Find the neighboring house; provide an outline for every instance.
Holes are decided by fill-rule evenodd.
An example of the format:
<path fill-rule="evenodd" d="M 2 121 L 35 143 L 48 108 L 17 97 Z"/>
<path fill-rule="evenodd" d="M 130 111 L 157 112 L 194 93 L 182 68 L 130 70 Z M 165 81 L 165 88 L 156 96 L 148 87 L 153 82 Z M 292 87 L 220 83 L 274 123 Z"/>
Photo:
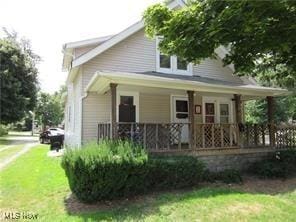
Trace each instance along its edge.
<path fill-rule="evenodd" d="M 236 148 L 249 145 L 266 145 L 274 143 L 275 138 L 271 136 L 265 140 L 272 128 L 268 130 L 261 128 L 257 136 L 258 127 L 254 126 L 247 128 L 239 124 L 243 122 L 243 102 L 252 99 L 267 98 L 269 105 L 269 120 L 272 124 L 272 111 L 273 97 L 286 93 L 284 89 L 262 87 L 246 78 L 240 78 L 233 74 L 233 66 L 223 67 L 222 60 L 226 50 L 222 47 L 215 50 L 219 57 L 215 59 L 207 59 L 199 64 L 188 64 L 181 59 L 174 56 L 163 55 L 158 49 L 158 39 L 151 40 L 145 36 L 143 22 L 141 21 L 115 35 L 64 44 L 63 68 L 69 72 L 67 80 L 68 93 L 66 100 L 65 135 L 65 144 L 79 146 L 85 142 L 102 138 L 130 138 L 140 142 L 151 151 L 164 150 L 204 148 Z M 182 7 L 183 1 L 171 1 L 168 6 L 172 8 Z M 245 138 L 242 143 L 242 134 Z"/>

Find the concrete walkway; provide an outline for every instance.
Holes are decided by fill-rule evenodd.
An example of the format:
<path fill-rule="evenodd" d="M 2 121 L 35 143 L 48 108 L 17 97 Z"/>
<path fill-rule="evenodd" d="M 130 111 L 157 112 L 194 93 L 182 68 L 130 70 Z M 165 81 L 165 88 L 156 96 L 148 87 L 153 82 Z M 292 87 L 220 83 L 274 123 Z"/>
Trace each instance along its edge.
<path fill-rule="evenodd" d="M 37 145 L 38 143 L 38 137 L 34 137 L 26 134 L 16 134 L 11 133 L 5 139 L 11 142 L 10 143 L 10 144 L 1 148 L 0 151 L 6 150 L 16 145 L 22 145 L 23 143 L 23 148 L 18 152 L 13 155 L 6 158 L 0 163 L 0 171 L 20 156 L 29 151 L 32 147 Z"/>

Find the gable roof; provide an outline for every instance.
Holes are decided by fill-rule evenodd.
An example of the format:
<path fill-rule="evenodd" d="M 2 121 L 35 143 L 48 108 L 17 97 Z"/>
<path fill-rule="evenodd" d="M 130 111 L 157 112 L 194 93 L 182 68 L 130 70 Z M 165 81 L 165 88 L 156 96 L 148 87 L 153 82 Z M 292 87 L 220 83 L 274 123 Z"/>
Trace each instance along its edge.
<path fill-rule="evenodd" d="M 79 41 L 71 42 L 64 44 L 63 48 L 66 49 L 73 48 L 77 48 L 84 47 L 92 45 L 100 44 L 108 40 L 115 35 L 107 35 L 109 36 L 104 36 L 95 38 L 87 39 Z"/>
<path fill-rule="evenodd" d="M 90 60 L 118 43 L 135 33 L 140 30 L 144 28 L 144 23 L 143 21 L 139 21 L 116 35 L 115 35 L 105 42 L 86 53 L 77 58 L 73 60 L 72 65 L 72 67 L 76 67 Z M 185 4 L 183 0 L 174 0 L 167 3 L 167 6 L 172 9 L 185 6 Z"/>
<path fill-rule="evenodd" d="M 114 35 L 110 35 L 106 36 L 83 40 L 82 41 L 70 42 L 63 45 L 63 52 L 64 54 L 62 68 L 63 70 L 67 70 L 69 68 L 74 57 L 74 49 L 77 48 L 85 47 L 90 46 L 96 46 L 110 39 Z"/>

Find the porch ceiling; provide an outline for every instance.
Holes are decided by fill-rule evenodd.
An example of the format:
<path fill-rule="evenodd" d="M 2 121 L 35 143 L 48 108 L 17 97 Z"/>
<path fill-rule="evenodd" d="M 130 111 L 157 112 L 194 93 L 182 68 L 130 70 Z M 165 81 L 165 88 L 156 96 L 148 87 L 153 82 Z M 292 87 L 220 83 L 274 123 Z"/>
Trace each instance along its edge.
<path fill-rule="evenodd" d="M 97 71 L 94 75 L 88 84 L 85 90 L 88 92 L 96 92 L 100 94 L 103 94 L 110 89 L 109 88 L 110 83 L 147 87 L 162 88 L 164 89 L 189 90 L 200 92 L 209 92 L 231 94 L 239 94 L 249 96 L 260 96 L 264 97 L 269 96 L 277 96 L 284 95 L 288 93 L 288 91 L 284 89 L 278 88 L 263 87 L 254 85 L 247 85 L 234 83 L 212 79 L 196 76 L 190 76 L 169 74 L 157 73 L 153 72 L 141 73 L 129 73 L 123 72 L 101 71 Z"/>

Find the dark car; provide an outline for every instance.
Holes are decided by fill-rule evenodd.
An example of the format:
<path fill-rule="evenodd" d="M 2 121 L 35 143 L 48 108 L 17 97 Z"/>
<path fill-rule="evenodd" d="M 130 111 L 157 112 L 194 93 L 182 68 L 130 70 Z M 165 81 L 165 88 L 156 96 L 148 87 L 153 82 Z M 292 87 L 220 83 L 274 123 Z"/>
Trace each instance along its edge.
<path fill-rule="evenodd" d="M 39 138 L 40 143 L 43 144 L 45 143 L 48 144 L 50 143 L 50 137 L 53 136 L 57 136 L 61 135 L 64 136 L 64 130 L 59 128 L 50 128 L 40 133 Z"/>

